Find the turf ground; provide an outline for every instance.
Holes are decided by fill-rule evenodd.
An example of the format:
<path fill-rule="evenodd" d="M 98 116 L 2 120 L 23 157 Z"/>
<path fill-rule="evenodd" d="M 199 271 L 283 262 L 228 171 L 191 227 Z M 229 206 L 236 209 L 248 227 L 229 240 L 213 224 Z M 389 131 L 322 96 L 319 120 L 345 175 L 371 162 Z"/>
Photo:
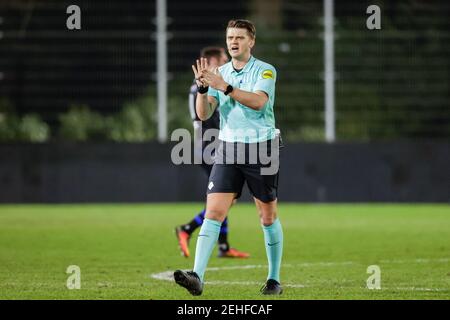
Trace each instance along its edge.
<path fill-rule="evenodd" d="M 193 299 L 186 291 L 167 279 L 170 270 L 193 268 L 193 258 L 186 259 L 179 254 L 173 230 L 175 225 L 188 221 L 202 204 L 154 204 L 150 205 L 16 205 L 0 206 L 0 299 Z M 450 205 L 311 205 L 281 204 L 279 209 L 285 237 L 283 266 L 281 276 L 286 291 L 279 299 L 450 299 Z M 258 291 L 266 276 L 266 260 L 263 237 L 253 205 L 240 203 L 230 213 L 230 241 L 233 246 L 251 253 L 251 258 L 244 260 L 218 259 L 215 250 L 208 267 L 217 267 L 206 273 L 206 285 L 202 299 L 263 299 Z M 366 289 L 367 269 L 368 265 L 378 265 L 381 270 L 381 290 Z M 68 290 L 66 268 L 70 265 L 78 265 L 81 269 L 81 290 Z M 195 247 L 195 237 L 191 243 L 191 252 Z"/>

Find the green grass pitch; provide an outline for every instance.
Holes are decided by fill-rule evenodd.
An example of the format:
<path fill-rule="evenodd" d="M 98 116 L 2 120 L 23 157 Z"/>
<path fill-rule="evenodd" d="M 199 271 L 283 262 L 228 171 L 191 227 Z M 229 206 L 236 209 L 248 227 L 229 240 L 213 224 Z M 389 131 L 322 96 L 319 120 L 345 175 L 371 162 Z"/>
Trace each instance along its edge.
<path fill-rule="evenodd" d="M 197 299 L 171 281 L 151 277 L 157 275 L 163 278 L 170 270 L 193 268 L 193 257 L 186 259 L 180 255 L 173 230 L 176 225 L 188 221 L 203 205 L 196 204 L 87 205 L 0 205 L 0 299 Z M 281 276 L 285 291 L 278 299 L 450 299 L 450 205 L 404 205 L 370 204 L 346 205 L 280 204 L 279 212 L 284 231 L 284 255 Z M 216 247 L 208 267 L 215 268 L 207 272 L 205 278 L 207 282 L 201 299 L 265 299 L 258 293 L 267 273 L 263 236 L 254 205 L 239 203 L 231 209 L 229 227 L 231 245 L 251 253 L 249 260 L 218 259 Z M 81 270 L 81 290 L 68 290 L 66 269 L 69 265 L 78 265 Z M 381 290 L 369 290 L 366 286 L 369 265 L 379 265 L 381 272 Z M 190 247 L 193 256 L 197 231 Z"/>

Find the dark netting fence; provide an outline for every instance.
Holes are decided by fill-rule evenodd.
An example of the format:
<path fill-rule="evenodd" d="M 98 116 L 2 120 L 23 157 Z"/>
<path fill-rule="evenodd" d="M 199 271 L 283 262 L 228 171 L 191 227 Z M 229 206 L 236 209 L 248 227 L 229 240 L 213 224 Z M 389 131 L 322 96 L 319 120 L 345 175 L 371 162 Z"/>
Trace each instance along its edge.
<path fill-rule="evenodd" d="M 156 1 L 81 0 L 76 3 L 81 9 L 81 30 L 71 31 L 66 28 L 67 8 L 73 2 L 60 0 L 2 0 L 0 6 L 0 140 L 9 141 L 22 138 L 27 130 L 47 128 L 46 139 L 144 141 L 156 139 L 157 126 L 156 73 Z M 335 0 L 335 72 L 336 140 L 367 141 L 409 139 L 450 139 L 450 24 L 450 3 L 444 0 L 370 1 Z M 181 1 L 168 0 L 168 111 L 169 131 L 181 127 L 191 128 L 187 99 L 188 90 L 192 80 L 191 65 L 204 45 L 225 45 L 224 30 L 229 19 L 239 17 L 252 19 L 257 25 L 257 43 L 253 55 L 274 65 L 278 71 L 276 114 L 278 124 L 288 141 L 324 141 L 324 76 L 323 1 L 263 0 L 218 2 L 203 0 Z M 381 7 L 381 30 L 368 30 L 366 9 L 371 3 Z"/>

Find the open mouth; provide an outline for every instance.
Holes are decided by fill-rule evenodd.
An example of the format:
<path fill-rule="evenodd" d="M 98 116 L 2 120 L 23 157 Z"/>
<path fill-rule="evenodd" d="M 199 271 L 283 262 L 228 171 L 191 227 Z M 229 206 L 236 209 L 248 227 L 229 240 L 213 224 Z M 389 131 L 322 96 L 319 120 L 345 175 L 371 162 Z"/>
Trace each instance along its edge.
<path fill-rule="evenodd" d="M 233 46 L 232 48 L 231 46 L 231 51 L 235 53 L 238 52 L 239 48 L 237 46 Z"/>

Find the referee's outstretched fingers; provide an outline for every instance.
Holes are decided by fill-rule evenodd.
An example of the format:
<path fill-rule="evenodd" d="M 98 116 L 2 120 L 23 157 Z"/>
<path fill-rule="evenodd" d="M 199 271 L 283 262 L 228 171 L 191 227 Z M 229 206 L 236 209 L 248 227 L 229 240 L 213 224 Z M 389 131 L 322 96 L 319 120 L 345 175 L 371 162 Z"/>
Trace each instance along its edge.
<path fill-rule="evenodd" d="M 196 65 L 192 65 L 192 69 L 194 73 L 196 84 L 199 86 L 203 85 L 202 81 L 200 80 L 200 76 L 195 66 Z"/>
<path fill-rule="evenodd" d="M 192 64 L 192 69 L 194 73 L 194 74 L 196 81 L 199 77 L 199 75 L 195 66 L 193 65 Z"/>
<path fill-rule="evenodd" d="M 192 69 L 194 73 L 196 84 L 199 86 L 206 86 L 207 84 L 203 78 L 202 77 L 202 66 L 203 62 L 201 60 L 197 59 L 196 62 L 196 66 L 194 65 L 192 65 Z M 201 59 L 203 59 L 202 57 Z"/>
<path fill-rule="evenodd" d="M 201 60 L 202 59 L 201 57 L 199 61 L 199 59 L 196 60 L 198 73 L 201 73 L 202 69 Z"/>
<path fill-rule="evenodd" d="M 203 68 L 204 70 L 208 70 L 209 66 L 208 60 L 205 58 L 203 58 Z"/>

